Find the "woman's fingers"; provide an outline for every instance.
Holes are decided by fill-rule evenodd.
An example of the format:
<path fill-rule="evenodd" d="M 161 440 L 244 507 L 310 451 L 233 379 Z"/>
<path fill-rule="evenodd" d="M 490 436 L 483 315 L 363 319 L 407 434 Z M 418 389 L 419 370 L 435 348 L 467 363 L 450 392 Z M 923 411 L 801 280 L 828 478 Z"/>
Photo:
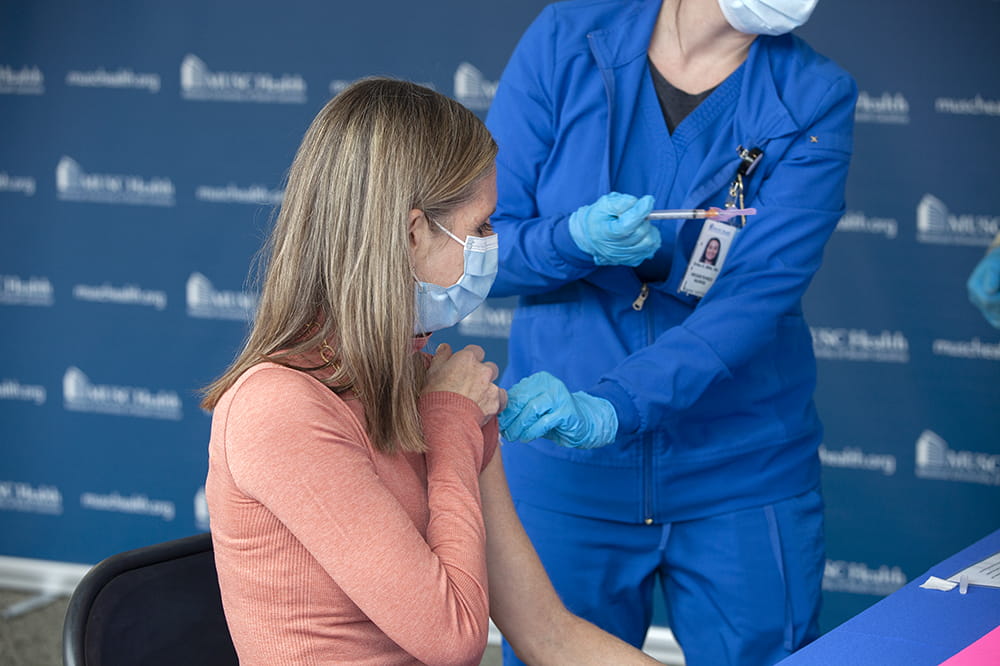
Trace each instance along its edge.
<path fill-rule="evenodd" d="M 448 391 L 457 393 L 475 401 L 488 419 L 501 411 L 506 403 L 506 393 L 494 384 L 499 374 L 499 369 L 496 363 L 485 361 L 485 351 L 479 345 L 470 345 L 457 352 L 452 352 L 450 345 L 443 343 L 437 348 L 435 356 L 432 360 L 424 387 L 424 392 L 439 391 Z"/>

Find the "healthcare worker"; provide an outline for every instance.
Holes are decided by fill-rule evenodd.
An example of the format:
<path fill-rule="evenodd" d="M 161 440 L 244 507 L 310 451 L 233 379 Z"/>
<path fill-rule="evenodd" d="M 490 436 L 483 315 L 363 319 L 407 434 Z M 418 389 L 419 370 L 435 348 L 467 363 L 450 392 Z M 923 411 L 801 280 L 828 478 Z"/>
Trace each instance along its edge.
<path fill-rule="evenodd" d="M 812 399 L 816 374 L 810 334 L 800 301 L 821 262 L 823 248 L 845 209 L 844 192 L 852 145 L 856 84 L 844 71 L 789 32 L 809 19 L 816 0 L 592 0 L 549 5 L 525 32 L 502 77 L 486 123 L 498 141 L 498 211 L 492 218 L 499 235 L 500 269 L 492 296 L 518 295 L 504 379 L 510 401 L 501 416 L 506 470 L 521 519 L 567 607 L 635 645 L 641 645 L 650 622 L 654 584 L 663 586 L 670 624 L 690 666 L 772 664 L 817 636 L 824 554 L 818 447 L 823 434 Z M 649 220 L 651 209 L 700 209 L 727 205 L 757 208 L 757 214 L 730 220 Z M 712 237 L 721 243 L 713 266 L 698 261 Z"/>
<path fill-rule="evenodd" d="M 979 262 L 968 279 L 967 286 L 970 301 L 979 309 L 990 324 L 996 328 L 1000 328 L 1000 233 L 995 238 L 987 252 L 986 256 Z"/>

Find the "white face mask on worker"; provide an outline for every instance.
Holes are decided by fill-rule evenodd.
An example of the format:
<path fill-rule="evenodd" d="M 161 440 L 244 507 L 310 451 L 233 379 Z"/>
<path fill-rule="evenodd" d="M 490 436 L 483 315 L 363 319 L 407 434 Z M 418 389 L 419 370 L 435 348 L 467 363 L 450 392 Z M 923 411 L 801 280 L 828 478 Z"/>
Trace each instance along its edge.
<path fill-rule="evenodd" d="M 720 7 L 726 19 L 732 27 L 741 32 L 749 34 L 778 35 L 790 32 L 807 22 L 816 5 L 818 0 L 719 0 Z"/>

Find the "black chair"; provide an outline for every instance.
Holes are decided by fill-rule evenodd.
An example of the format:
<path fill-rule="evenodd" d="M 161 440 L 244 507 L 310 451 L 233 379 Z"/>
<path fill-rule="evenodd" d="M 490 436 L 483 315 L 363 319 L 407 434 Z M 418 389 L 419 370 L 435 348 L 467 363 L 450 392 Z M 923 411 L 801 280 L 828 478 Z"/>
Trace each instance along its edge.
<path fill-rule="evenodd" d="M 64 662 L 66 666 L 238 666 L 238 660 L 223 613 L 210 532 L 115 554 L 97 564 L 84 576 L 71 597 L 64 624 Z"/>

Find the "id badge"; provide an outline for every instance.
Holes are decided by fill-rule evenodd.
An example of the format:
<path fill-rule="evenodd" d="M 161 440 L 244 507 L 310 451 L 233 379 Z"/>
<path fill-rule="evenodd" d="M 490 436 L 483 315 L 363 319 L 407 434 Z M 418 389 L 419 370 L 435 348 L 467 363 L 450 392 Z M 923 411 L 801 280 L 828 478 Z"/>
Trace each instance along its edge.
<path fill-rule="evenodd" d="M 678 291 L 700 298 L 704 296 L 712 285 L 721 271 L 730 246 L 739 229 L 728 224 L 708 219 L 703 226 Z"/>

